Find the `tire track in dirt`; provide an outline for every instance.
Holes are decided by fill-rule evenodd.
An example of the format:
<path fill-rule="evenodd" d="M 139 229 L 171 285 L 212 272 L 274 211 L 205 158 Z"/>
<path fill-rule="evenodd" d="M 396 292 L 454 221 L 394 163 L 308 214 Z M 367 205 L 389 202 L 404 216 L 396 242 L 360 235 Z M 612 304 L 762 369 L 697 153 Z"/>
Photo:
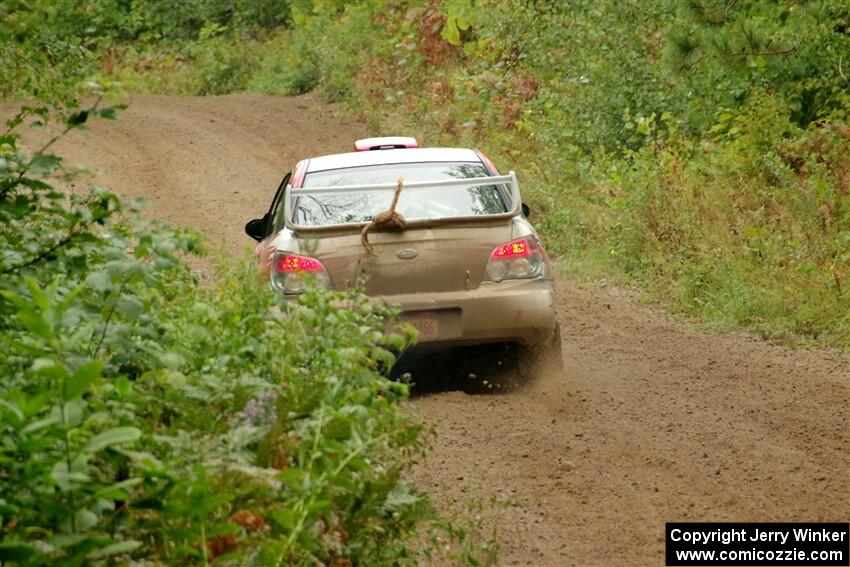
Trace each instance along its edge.
<path fill-rule="evenodd" d="M 438 370 L 418 375 L 438 383 L 416 394 L 410 407 L 438 431 L 431 452 L 416 470 L 415 477 L 448 510 L 464 508 L 466 502 L 496 495 L 501 505 L 486 504 L 477 511 L 486 530 L 498 529 L 504 565 L 658 565 L 662 563 L 664 522 L 681 520 L 724 521 L 846 521 L 850 515 L 850 368 L 845 357 L 826 351 L 796 351 L 770 345 L 743 334 L 716 335 L 702 332 L 639 304 L 615 289 L 585 287 L 563 279 L 557 283 L 566 365 L 563 375 L 550 377 L 526 391 L 500 395 L 482 394 Z M 89 133 L 73 133 L 56 147 L 72 163 L 87 164 L 97 182 L 129 196 L 146 196 L 151 216 L 207 231 L 214 246 L 229 255 L 242 254 L 251 244 L 241 231 L 245 220 L 263 214 L 284 171 L 305 156 L 346 150 L 367 129 L 340 110 L 309 95 L 291 98 L 235 95 L 220 97 L 134 97 L 118 123 L 94 122 Z"/>

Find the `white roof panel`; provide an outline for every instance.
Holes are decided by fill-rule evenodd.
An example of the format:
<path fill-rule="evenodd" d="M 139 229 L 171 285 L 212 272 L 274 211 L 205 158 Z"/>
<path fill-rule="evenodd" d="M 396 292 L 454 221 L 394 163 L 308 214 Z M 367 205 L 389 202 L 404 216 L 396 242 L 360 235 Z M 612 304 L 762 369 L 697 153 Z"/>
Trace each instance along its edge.
<path fill-rule="evenodd" d="M 470 162 L 481 161 L 478 156 L 472 149 L 456 148 L 408 148 L 404 149 L 378 150 L 343 153 L 321 156 L 310 158 L 307 173 L 353 167 L 388 164 L 435 162 Z"/>

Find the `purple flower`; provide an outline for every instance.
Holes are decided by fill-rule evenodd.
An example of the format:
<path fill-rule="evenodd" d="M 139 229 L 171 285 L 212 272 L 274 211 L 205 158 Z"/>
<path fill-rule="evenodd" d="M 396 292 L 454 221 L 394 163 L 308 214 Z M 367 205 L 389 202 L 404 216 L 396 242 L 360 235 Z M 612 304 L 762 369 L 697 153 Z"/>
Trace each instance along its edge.
<path fill-rule="evenodd" d="M 272 424 L 276 419 L 276 409 L 277 395 L 275 391 L 267 390 L 247 402 L 242 412 L 238 413 L 239 417 L 245 421 L 247 425 L 254 426 Z"/>

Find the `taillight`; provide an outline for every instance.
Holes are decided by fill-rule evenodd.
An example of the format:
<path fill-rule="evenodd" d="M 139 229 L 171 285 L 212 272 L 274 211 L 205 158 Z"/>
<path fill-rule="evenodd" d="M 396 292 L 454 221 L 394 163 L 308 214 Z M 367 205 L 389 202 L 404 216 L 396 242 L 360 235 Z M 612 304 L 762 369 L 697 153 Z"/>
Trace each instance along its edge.
<path fill-rule="evenodd" d="M 273 254 L 271 260 L 270 282 L 273 290 L 282 292 L 286 294 L 294 294 L 303 292 L 306 281 L 312 277 L 320 285 L 324 287 L 330 287 L 330 278 L 323 264 L 317 259 L 279 250 Z"/>
<path fill-rule="evenodd" d="M 510 242 L 496 248 L 492 252 L 488 260 L 485 272 L 487 280 L 498 282 L 508 279 L 521 279 L 538 277 L 543 274 L 545 265 L 542 249 L 539 244 L 536 237 L 530 235 Z"/>

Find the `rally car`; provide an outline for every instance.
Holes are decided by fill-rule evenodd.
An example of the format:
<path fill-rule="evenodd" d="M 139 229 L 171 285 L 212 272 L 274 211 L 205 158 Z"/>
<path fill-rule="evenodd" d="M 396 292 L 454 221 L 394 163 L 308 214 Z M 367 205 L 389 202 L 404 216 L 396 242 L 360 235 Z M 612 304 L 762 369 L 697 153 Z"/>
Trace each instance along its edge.
<path fill-rule="evenodd" d="M 265 216 L 247 222 L 246 233 L 259 242 L 254 253 L 273 290 L 292 298 L 303 291 L 306 273 L 321 285 L 340 290 L 364 281 L 366 295 L 382 297 L 401 308 L 401 320 L 418 329 L 418 348 L 440 349 L 464 345 L 502 344 L 514 347 L 519 374 L 530 379 L 545 368 L 561 365 L 561 343 L 555 309 L 550 261 L 529 219 L 529 208 L 522 203 L 515 172 L 501 176 L 490 159 L 477 150 L 458 148 L 420 148 L 412 137 L 358 139 L 353 152 L 314 157 L 301 161 L 283 179 Z"/>

